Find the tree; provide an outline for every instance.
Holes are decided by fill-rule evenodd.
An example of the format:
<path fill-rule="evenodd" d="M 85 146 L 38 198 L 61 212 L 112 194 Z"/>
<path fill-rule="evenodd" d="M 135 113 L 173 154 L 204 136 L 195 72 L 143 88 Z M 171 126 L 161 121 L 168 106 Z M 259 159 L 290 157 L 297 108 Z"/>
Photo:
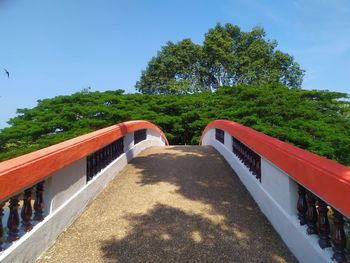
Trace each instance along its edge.
<path fill-rule="evenodd" d="M 271 136 L 337 161 L 346 165 L 350 165 L 350 106 L 349 95 L 336 92 L 295 89 L 291 89 L 279 84 L 270 84 L 261 86 L 245 85 L 223 86 L 215 92 L 203 92 L 191 94 L 170 95 L 125 94 L 120 90 L 114 91 L 82 93 L 78 92 L 69 96 L 60 96 L 39 101 L 37 106 L 31 109 L 21 109 L 17 111 L 18 115 L 9 121 L 10 127 L 0 130 L 0 161 L 57 143 L 91 131 L 129 120 L 142 119 L 150 121 L 161 127 L 171 144 L 197 144 L 205 126 L 211 121 L 217 119 L 225 119 L 232 120 L 253 128 Z"/>
<path fill-rule="evenodd" d="M 204 89 L 201 80 L 201 74 L 202 48 L 198 45 L 194 44 L 190 39 L 185 39 L 175 44 L 169 41 L 158 53 L 157 56 L 152 58 L 148 65 L 146 70 L 142 72 L 141 78 L 136 85 L 137 90 L 146 94 L 168 94 L 189 93 Z"/>
<path fill-rule="evenodd" d="M 221 86 L 229 86 L 241 84 L 245 84 L 262 85 L 270 83 L 280 83 L 290 88 L 300 88 L 303 78 L 304 72 L 291 55 L 282 52 L 276 49 L 277 45 L 276 41 L 265 40 L 266 34 L 262 27 L 253 28 L 251 32 L 242 32 L 239 27 L 231 24 L 222 25 L 218 23 L 215 28 L 209 29 L 205 36 L 203 45 L 194 44 L 190 39 L 186 39 L 175 44 L 169 41 L 148 64 L 146 70 L 142 71 L 141 78 L 136 84 L 136 88 L 139 92 L 149 94 L 172 94 L 191 93 L 206 90 L 214 91 Z"/>

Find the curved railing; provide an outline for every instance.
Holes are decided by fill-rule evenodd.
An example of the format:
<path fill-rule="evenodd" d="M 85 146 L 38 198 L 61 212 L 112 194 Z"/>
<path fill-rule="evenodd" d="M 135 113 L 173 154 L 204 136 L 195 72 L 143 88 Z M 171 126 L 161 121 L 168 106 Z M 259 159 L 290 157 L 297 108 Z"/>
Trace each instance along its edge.
<path fill-rule="evenodd" d="M 160 133 L 167 145 L 168 142 L 164 134 L 158 127 L 151 123 L 146 121 L 130 121 L 115 125 L 84 135 L 75 138 L 34 152 L 6 161 L 0 163 L 0 201 L 5 199 L 43 180 L 49 175 L 67 165 L 76 161 L 121 138 L 127 134 L 142 129 L 152 129 Z"/>
<path fill-rule="evenodd" d="M 29 262 L 34 260 L 57 236 L 65 228 L 77 217 L 82 210 L 126 164 L 130 160 L 141 150 L 152 145 L 168 145 L 167 140 L 162 131 L 154 124 L 144 121 L 131 121 L 108 127 L 20 157 L 0 163 L 0 261 L 9 262 Z M 329 262 L 331 257 L 338 262 L 345 262 L 349 256 L 346 251 L 346 239 L 344 223 L 350 216 L 350 168 L 283 142 L 232 121 L 218 120 L 208 124 L 203 133 L 201 140 L 202 145 L 212 145 L 222 154 L 247 188 L 263 212 L 288 246 L 301 262 Z M 15 242 L 22 235 L 28 236 Z"/>
<path fill-rule="evenodd" d="M 69 207 L 69 202 L 74 203 L 73 207 L 68 209 L 70 214 L 64 215 L 65 219 L 61 219 L 58 224 L 62 224 L 57 229 L 64 227 L 61 222 L 66 220 L 67 224 L 71 223 L 70 219 L 76 217 L 81 210 L 102 188 L 120 169 L 142 149 L 154 145 L 167 145 L 168 142 L 163 132 L 155 125 L 149 122 L 140 120 L 126 122 L 108 127 L 34 152 L 0 163 L 0 255 L 2 250 L 6 249 L 0 256 L 0 261 L 7 255 L 3 255 L 9 250 L 11 244 L 21 236 L 32 230 L 34 226 L 43 221 L 44 217 L 60 211 L 63 205 Z M 98 183 L 94 186 L 95 177 L 100 178 Z M 3 221 L 6 221 L 7 228 L 4 227 Z M 15 261 L 22 262 L 18 257 Z M 25 254 L 23 248 L 20 254 Z M 104 176 L 96 176 L 104 173 Z M 10 257 L 7 261 L 12 262 Z M 76 199 L 78 194 L 82 195 Z M 6 219 L 4 220 L 4 210 Z M 33 255 L 33 259 L 38 255 Z"/>
<path fill-rule="evenodd" d="M 350 217 L 350 169 L 347 167 L 330 160 L 276 139 L 232 121 L 222 120 L 217 120 L 208 124 L 203 133 L 201 140 L 202 144 L 211 144 L 220 151 L 225 157 L 239 176 L 246 170 L 257 178 L 253 183 L 246 181 L 246 185 L 261 208 L 267 205 L 258 200 L 258 194 L 254 195 L 256 191 L 262 193 L 271 199 L 271 204 L 277 203 L 276 209 L 291 216 L 298 216 L 301 225 L 307 225 L 307 235 L 318 235 L 319 246 L 323 249 L 332 246 L 334 251 L 332 258 L 339 262 L 343 262 L 347 259 L 346 250 L 346 236 L 344 230 L 344 220 Z M 264 207 L 267 217 L 271 213 L 272 222 L 276 217 L 276 213 L 269 211 L 269 207 Z M 247 178 L 242 175 L 241 179 L 244 183 Z M 282 227 L 280 233 L 282 237 L 285 231 Z M 279 223 L 273 224 L 278 231 Z M 333 215 L 329 216 L 329 210 L 333 210 Z M 291 203 L 291 210 L 285 207 Z"/>

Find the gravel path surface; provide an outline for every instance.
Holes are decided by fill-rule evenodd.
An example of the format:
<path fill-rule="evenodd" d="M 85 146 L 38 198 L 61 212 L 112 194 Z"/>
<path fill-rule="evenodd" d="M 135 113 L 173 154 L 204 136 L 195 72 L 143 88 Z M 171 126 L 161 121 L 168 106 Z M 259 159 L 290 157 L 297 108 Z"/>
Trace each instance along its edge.
<path fill-rule="evenodd" d="M 234 262 L 297 262 L 268 221 L 262 214 L 247 191 L 222 157 L 212 147 L 192 146 L 173 146 L 169 147 L 153 147 L 144 151 L 125 168 L 70 227 L 57 239 L 56 243 L 43 254 L 37 263 L 92 262 Z"/>

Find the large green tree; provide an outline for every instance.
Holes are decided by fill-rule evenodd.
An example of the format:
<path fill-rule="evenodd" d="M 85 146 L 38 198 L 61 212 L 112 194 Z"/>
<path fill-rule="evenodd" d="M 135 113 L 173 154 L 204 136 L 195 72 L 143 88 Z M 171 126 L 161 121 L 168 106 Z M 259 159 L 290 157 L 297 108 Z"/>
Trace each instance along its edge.
<path fill-rule="evenodd" d="M 147 94 L 170 94 L 189 93 L 199 91 L 205 88 L 201 79 L 203 74 L 202 69 L 203 54 L 202 47 L 193 43 L 190 39 L 185 39 L 177 43 L 168 42 L 166 46 L 162 47 L 161 51 L 148 63 L 147 70 L 143 72 L 140 81 L 137 82 L 136 87 L 140 92 Z"/>
<path fill-rule="evenodd" d="M 168 95 L 124 94 L 120 91 L 90 92 L 84 91 L 68 96 L 60 96 L 39 101 L 37 106 L 32 109 L 18 109 L 18 116 L 9 121 L 10 127 L 0 130 L 0 160 L 16 156 L 101 128 L 128 120 L 143 119 L 148 120 L 160 126 L 171 144 L 197 144 L 204 128 L 211 121 L 217 119 L 229 119 L 251 127 L 274 137 L 335 160 L 350 166 L 350 105 L 348 94 L 324 91 L 314 91 L 299 89 L 290 89 L 278 84 L 260 86 L 240 85 L 227 87 L 223 86 L 215 92 L 203 92 L 192 94 Z"/>
<path fill-rule="evenodd" d="M 215 28 L 210 29 L 205 35 L 203 45 L 194 44 L 190 39 L 185 39 L 177 43 L 169 42 L 159 51 L 157 55 L 150 60 L 146 69 L 142 72 L 140 80 L 136 84 L 136 88 L 139 92 L 147 94 L 172 94 L 191 93 L 206 90 L 215 90 L 221 86 L 244 84 L 263 85 L 269 83 L 280 83 L 290 88 L 299 88 L 302 83 L 304 72 L 300 67 L 298 63 L 294 61 L 293 57 L 276 49 L 277 45 L 276 41 L 267 40 L 265 32 L 262 28 L 258 27 L 254 28 L 249 32 L 244 32 L 237 26 L 230 24 L 223 25 L 217 24 Z"/>

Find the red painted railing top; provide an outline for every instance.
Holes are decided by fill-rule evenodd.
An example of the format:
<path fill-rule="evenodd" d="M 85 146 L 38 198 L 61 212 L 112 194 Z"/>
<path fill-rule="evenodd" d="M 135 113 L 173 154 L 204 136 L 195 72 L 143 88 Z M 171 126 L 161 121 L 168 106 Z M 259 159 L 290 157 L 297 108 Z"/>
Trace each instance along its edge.
<path fill-rule="evenodd" d="M 207 131 L 214 128 L 218 128 L 226 131 L 234 136 L 253 150 L 271 162 L 284 171 L 296 181 L 333 206 L 346 216 L 350 218 L 350 168 L 320 156 L 294 146 L 237 123 L 226 120 L 216 120 L 207 125 L 202 135 L 202 139 Z"/>
<path fill-rule="evenodd" d="M 162 131 L 155 125 L 146 121 L 139 120 L 126 122 L 95 131 L 63 142 L 34 152 L 9 160 L 0 163 L 0 201 L 5 199 L 41 181 L 54 172 L 69 164 L 74 162 L 133 131 L 141 129 L 152 129 L 160 133 L 168 145 L 168 141 Z"/>

